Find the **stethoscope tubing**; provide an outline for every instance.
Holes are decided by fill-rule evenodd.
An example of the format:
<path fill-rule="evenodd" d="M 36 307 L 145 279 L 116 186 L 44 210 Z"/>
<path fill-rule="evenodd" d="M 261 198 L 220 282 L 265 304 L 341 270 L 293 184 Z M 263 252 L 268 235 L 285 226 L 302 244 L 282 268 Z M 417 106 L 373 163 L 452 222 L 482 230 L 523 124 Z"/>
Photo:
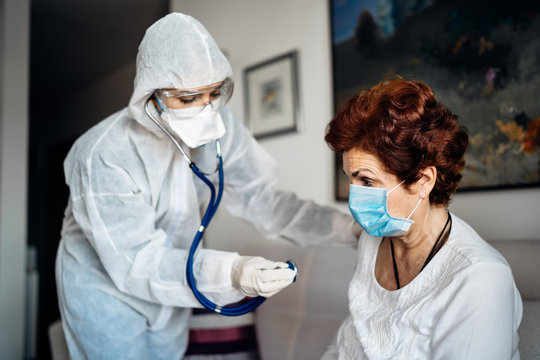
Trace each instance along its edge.
<path fill-rule="evenodd" d="M 216 146 L 218 162 L 219 185 L 217 195 L 214 184 L 210 181 L 189 157 L 169 131 L 153 117 L 148 108 L 150 98 L 145 101 L 145 110 L 150 119 L 166 134 L 176 147 L 188 164 L 193 173 L 209 187 L 211 193 L 209 202 L 199 228 L 190 247 L 186 265 L 186 275 L 187 281 L 195 297 L 203 307 L 213 312 L 228 316 L 237 316 L 245 314 L 254 310 L 264 302 L 267 298 L 260 296 L 256 297 L 236 306 L 221 306 L 212 302 L 197 289 L 193 269 L 194 257 L 206 229 L 211 221 L 217 210 L 222 198 L 224 187 L 224 176 L 223 163 L 219 141 L 220 140 L 216 140 Z M 296 268 L 292 262 L 288 261 L 289 266 L 292 270 Z"/>
<path fill-rule="evenodd" d="M 215 187 L 209 179 L 199 170 L 195 164 L 190 166 L 194 174 L 208 186 L 211 192 L 210 200 L 199 228 L 191 245 L 186 266 L 186 276 L 188 283 L 194 295 L 201 304 L 206 308 L 217 313 L 228 316 L 238 316 L 252 311 L 264 302 L 267 298 L 259 296 L 251 299 L 240 305 L 234 306 L 220 306 L 212 302 L 207 298 L 197 289 L 193 271 L 194 256 L 200 242 L 206 229 L 216 212 L 220 203 L 223 193 L 224 185 L 224 176 L 222 155 L 218 155 L 219 165 L 218 169 L 219 179 L 219 186 L 217 196 Z"/>

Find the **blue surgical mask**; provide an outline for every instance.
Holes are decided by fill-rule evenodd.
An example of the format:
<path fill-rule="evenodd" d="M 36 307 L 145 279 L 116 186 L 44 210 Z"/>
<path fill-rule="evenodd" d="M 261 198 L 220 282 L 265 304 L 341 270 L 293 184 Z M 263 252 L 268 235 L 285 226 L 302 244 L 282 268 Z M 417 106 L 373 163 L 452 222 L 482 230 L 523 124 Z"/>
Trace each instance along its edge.
<path fill-rule="evenodd" d="M 351 184 L 349 191 L 349 208 L 354 218 L 369 235 L 377 237 L 390 236 L 400 236 L 407 232 L 413 222 L 410 218 L 421 202 L 421 198 L 407 218 L 395 218 L 388 214 L 387 205 L 388 194 L 404 183 L 402 182 L 389 191 L 383 188 L 378 188 L 362 186 Z"/>

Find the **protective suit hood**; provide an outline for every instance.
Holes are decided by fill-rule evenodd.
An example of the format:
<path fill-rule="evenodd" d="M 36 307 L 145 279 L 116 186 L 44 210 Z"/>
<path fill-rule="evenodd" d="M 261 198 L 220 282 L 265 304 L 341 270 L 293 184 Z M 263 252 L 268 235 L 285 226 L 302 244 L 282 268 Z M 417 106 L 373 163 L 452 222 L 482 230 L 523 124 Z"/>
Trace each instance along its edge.
<path fill-rule="evenodd" d="M 179 13 L 171 13 L 156 22 L 148 28 L 139 47 L 136 62 L 136 76 L 134 82 L 134 91 L 130 100 L 128 110 L 131 116 L 148 129 L 161 135 L 158 129 L 147 116 L 144 109 L 144 103 L 155 90 L 161 88 L 188 89 L 213 84 L 232 76 L 232 70 L 228 61 L 212 37 L 200 22 L 190 16 Z"/>

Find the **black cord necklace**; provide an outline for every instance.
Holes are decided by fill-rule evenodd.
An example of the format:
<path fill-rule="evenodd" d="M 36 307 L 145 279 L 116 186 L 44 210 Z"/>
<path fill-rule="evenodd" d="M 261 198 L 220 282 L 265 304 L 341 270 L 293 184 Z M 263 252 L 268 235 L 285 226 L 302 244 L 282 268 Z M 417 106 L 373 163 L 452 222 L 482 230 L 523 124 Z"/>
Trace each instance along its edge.
<path fill-rule="evenodd" d="M 420 271 L 421 272 L 431 260 L 434 256 L 438 250 L 437 246 L 445 233 L 444 239 L 441 243 L 441 248 L 444 243 L 449 235 L 452 224 L 451 216 L 448 211 L 448 218 L 441 232 L 431 250 L 422 267 Z M 395 279 L 396 281 L 397 289 L 401 288 L 399 280 L 399 275 L 394 253 L 394 247 L 392 239 L 390 237 L 391 251 Z M 450 223 L 450 226 L 446 232 L 446 229 Z"/>

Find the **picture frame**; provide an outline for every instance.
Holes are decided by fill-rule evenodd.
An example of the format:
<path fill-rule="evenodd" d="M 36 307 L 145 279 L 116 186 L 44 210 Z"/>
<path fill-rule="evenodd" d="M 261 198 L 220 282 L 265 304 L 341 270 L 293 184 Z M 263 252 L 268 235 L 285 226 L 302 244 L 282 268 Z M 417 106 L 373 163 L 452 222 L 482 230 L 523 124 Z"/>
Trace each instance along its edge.
<path fill-rule="evenodd" d="M 294 50 L 248 67 L 244 71 L 244 92 L 246 125 L 254 137 L 258 139 L 298 131 L 298 110 L 299 106 L 298 73 L 298 51 Z"/>
<path fill-rule="evenodd" d="M 329 0 L 332 35 L 332 63 L 334 112 L 338 112 L 351 97 L 392 75 L 396 75 L 425 82 L 433 91 L 437 100 L 457 115 L 459 122 L 467 128 L 469 135 L 469 144 L 465 157 L 466 163 L 458 192 L 531 187 L 540 187 L 540 56 L 540 42 L 535 40 L 540 29 L 540 3 L 534 0 L 522 0 L 517 4 L 503 0 L 492 0 L 488 8 L 481 2 L 464 2 L 459 0 L 394 2 L 379 0 Z M 342 171 L 340 155 L 336 154 L 335 169 L 335 194 L 337 200 L 348 200 L 348 181 Z"/>

